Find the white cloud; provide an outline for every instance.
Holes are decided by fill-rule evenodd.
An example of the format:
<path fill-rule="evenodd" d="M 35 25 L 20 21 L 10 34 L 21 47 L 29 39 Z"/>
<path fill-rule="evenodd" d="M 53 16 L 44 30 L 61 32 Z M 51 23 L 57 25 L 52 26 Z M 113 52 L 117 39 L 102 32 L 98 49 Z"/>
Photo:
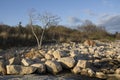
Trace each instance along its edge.
<path fill-rule="evenodd" d="M 83 22 L 82 21 L 82 20 L 76 17 L 71 16 L 69 17 L 68 18 L 68 22 L 74 24 Z"/>
<path fill-rule="evenodd" d="M 111 1 L 109 0 L 102 0 L 103 5 L 105 5 L 107 7 L 113 8 L 114 7 Z"/>
<path fill-rule="evenodd" d="M 97 16 L 97 14 L 91 10 L 90 9 L 86 9 L 85 11 L 84 9 L 84 13 L 85 13 L 91 16 Z"/>
<path fill-rule="evenodd" d="M 120 32 L 120 14 L 115 14 L 117 15 L 107 15 L 103 17 L 100 18 L 102 19 L 100 19 L 98 24 L 102 26 L 105 26 L 107 30 L 113 33 L 117 31 Z"/>

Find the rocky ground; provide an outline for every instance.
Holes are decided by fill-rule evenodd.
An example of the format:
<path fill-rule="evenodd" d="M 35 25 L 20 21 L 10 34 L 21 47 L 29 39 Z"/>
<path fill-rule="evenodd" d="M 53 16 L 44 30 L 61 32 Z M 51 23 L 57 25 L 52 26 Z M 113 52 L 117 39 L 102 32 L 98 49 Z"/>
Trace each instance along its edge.
<path fill-rule="evenodd" d="M 92 46 L 87 43 L 77 43 L 77 44 L 72 42 L 70 43 L 66 43 L 51 45 L 46 45 L 40 50 L 38 50 L 34 47 L 13 48 L 6 50 L 1 50 L 0 53 L 0 74 L 1 72 L 0 80 L 99 80 L 103 79 L 112 80 L 120 80 L 120 41 L 110 42 L 105 42 L 95 41 L 96 44 L 92 45 Z"/>

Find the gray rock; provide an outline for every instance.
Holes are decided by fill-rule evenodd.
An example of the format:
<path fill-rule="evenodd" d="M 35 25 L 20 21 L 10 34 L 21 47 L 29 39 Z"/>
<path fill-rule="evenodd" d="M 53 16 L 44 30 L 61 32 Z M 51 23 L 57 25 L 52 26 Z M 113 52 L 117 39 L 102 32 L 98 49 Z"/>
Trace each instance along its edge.
<path fill-rule="evenodd" d="M 116 75 L 117 74 L 120 74 L 120 68 L 119 68 L 115 70 Z"/>
<path fill-rule="evenodd" d="M 80 74 L 82 69 L 80 67 L 76 66 L 72 69 L 72 72 L 75 74 Z"/>
<path fill-rule="evenodd" d="M 29 66 L 34 63 L 32 60 L 23 58 L 22 61 L 21 61 L 24 66 Z"/>
<path fill-rule="evenodd" d="M 41 74 L 46 72 L 46 68 L 44 64 L 40 63 L 37 63 L 30 65 L 37 68 L 37 73 Z"/>
<path fill-rule="evenodd" d="M 3 60 L 0 60 L 0 74 L 5 75 L 7 72 L 5 66 L 5 64 Z"/>
<path fill-rule="evenodd" d="M 78 66 L 82 68 L 89 68 L 90 67 L 90 63 L 86 60 L 78 60 L 76 67 L 77 66 Z"/>
<path fill-rule="evenodd" d="M 107 78 L 106 74 L 105 74 L 102 72 L 96 72 L 96 76 L 97 78 L 106 79 Z"/>
<path fill-rule="evenodd" d="M 9 65 L 14 65 L 12 64 L 16 65 L 20 65 L 21 64 L 21 60 L 20 57 L 12 57 L 14 58 L 10 58 L 9 61 Z"/>
<path fill-rule="evenodd" d="M 69 69 L 74 67 L 76 62 L 75 62 L 74 58 L 70 57 L 63 57 L 65 58 L 60 58 L 58 61 L 61 63 L 63 68 L 65 68 Z"/>
<path fill-rule="evenodd" d="M 27 67 L 19 65 L 8 65 L 6 66 L 7 72 L 7 74 L 12 74 L 10 75 L 14 74 L 12 75 L 16 74 L 15 75 L 21 74 L 21 75 L 34 73 L 35 72 L 37 68 L 29 66 L 30 67 Z"/>
<path fill-rule="evenodd" d="M 51 74 L 56 74 L 60 72 L 61 70 L 62 72 L 62 68 L 61 64 L 56 61 L 51 61 L 49 60 L 45 62 L 45 64 L 47 68 L 48 72 L 53 73 Z"/>

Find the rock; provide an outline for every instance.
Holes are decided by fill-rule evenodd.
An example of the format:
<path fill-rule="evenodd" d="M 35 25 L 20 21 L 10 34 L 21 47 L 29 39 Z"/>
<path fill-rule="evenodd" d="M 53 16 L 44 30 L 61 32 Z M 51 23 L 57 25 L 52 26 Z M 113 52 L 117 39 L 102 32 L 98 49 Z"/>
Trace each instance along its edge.
<path fill-rule="evenodd" d="M 88 74 L 90 77 L 94 77 L 95 75 L 95 73 L 92 69 L 88 68 L 87 71 L 88 69 Z"/>
<path fill-rule="evenodd" d="M 51 61 L 49 60 L 45 62 L 45 64 L 47 68 L 48 72 L 53 73 L 51 74 L 56 74 L 60 72 L 61 70 L 62 72 L 62 68 L 61 64 L 56 61 Z"/>
<path fill-rule="evenodd" d="M 97 78 L 106 79 L 108 77 L 102 72 L 96 72 L 96 76 Z"/>
<path fill-rule="evenodd" d="M 53 56 L 49 54 L 45 54 L 45 59 L 50 60 L 54 57 Z"/>
<path fill-rule="evenodd" d="M 70 57 L 63 57 L 65 58 L 60 58 L 58 61 L 61 63 L 63 68 L 68 68 L 66 69 L 73 68 L 75 66 L 75 62 L 74 58 Z"/>
<path fill-rule="evenodd" d="M 32 61 L 35 63 L 40 63 L 41 61 L 41 59 L 37 57 L 33 57 L 35 58 L 32 58 Z"/>
<path fill-rule="evenodd" d="M 119 68 L 115 70 L 116 75 L 117 74 L 120 74 L 120 68 Z"/>
<path fill-rule="evenodd" d="M 31 51 L 29 51 L 29 52 L 25 54 L 25 58 L 30 58 L 31 59 L 35 57 L 42 58 L 44 56 L 42 55 L 41 55 L 39 51 L 35 51 L 35 49 L 31 49 Z"/>
<path fill-rule="evenodd" d="M 20 65 L 21 64 L 21 60 L 20 57 L 12 57 L 14 58 L 10 58 L 9 61 L 9 65 L 14 65 L 12 64 L 16 65 Z"/>
<path fill-rule="evenodd" d="M 85 46 L 95 46 L 96 45 L 95 41 L 91 40 L 85 40 L 84 43 Z"/>
<path fill-rule="evenodd" d="M 76 67 L 77 66 L 78 66 L 82 68 L 89 68 L 90 67 L 90 63 L 86 60 L 78 60 Z"/>
<path fill-rule="evenodd" d="M 66 55 L 68 54 L 63 51 L 57 50 L 53 52 L 53 55 L 55 59 L 59 59 L 60 58 L 68 56 Z"/>
<path fill-rule="evenodd" d="M 82 69 L 80 67 L 76 66 L 72 69 L 72 72 L 75 74 L 79 74 L 80 73 Z"/>
<path fill-rule="evenodd" d="M 77 56 L 78 55 L 78 51 L 77 50 L 74 50 L 70 51 L 70 56 L 73 57 Z"/>
<path fill-rule="evenodd" d="M 46 72 L 46 68 L 44 64 L 40 63 L 38 63 L 30 65 L 37 68 L 36 72 L 40 74 L 45 73 Z"/>
<path fill-rule="evenodd" d="M 81 71 L 81 75 L 84 75 L 88 76 L 88 70 L 86 69 L 82 69 Z"/>
<path fill-rule="evenodd" d="M 16 75 L 21 74 L 21 75 L 34 73 L 35 72 L 37 68 L 29 66 L 30 67 L 27 67 L 19 65 L 8 65 L 6 66 L 7 72 L 7 74 L 15 75 L 14 74 Z"/>
<path fill-rule="evenodd" d="M 7 73 L 4 61 L 0 60 L 0 75 L 5 75 Z"/>
<path fill-rule="evenodd" d="M 34 63 L 33 62 L 32 60 L 23 58 L 22 61 L 21 61 L 24 66 L 28 66 Z"/>
<path fill-rule="evenodd" d="M 42 57 L 41 62 L 45 62 L 46 60 L 47 59 L 43 58 Z"/>

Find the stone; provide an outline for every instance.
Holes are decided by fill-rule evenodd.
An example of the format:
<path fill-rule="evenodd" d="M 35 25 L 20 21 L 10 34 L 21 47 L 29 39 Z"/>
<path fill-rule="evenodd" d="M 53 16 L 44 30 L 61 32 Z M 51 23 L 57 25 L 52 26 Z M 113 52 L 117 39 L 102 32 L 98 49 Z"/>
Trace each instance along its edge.
<path fill-rule="evenodd" d="M 40 74 L 45 73 L 46 72 L 46 68 L 44 64 L 40 63 L 37 63 L 30 65 L 37 68 L 36 72 Z"/>
<path fill-rule="evenodd" d="M 70 56 L 73 57 L 77 56 L 78 55 L 78 51 L 77 50 L 74 50 L 70 51 Z"/>
<path fill-rule="evenodd" d="M 89 68 L 90 67 L 90 63 L 86 60 L 78 60 L 76 67 L 77 66 L 78 66 L 82 68 Z"/>
<path fill-rule="evenodd" d="M 95 73 L 92 69 L 88 68 L 87 71 L 88 69 L 88 74 L 90 77 L 94 77 L 95 75 Z"/>
<path fill-rule="evenodd" d="M 46 60 L 47 59 L 43 58 L 42 57 L 41 62 L 45 62 Z"/>
<path fill-rule="evenodd" d="M 117 74 L 120 74 L 120 68 L 119 68 L 115 70 L 116 75 Z"/>
<path fill-rule="evenodd" d="M 81 71 L 81 75 L 84 75 L 88 76 L 88 70 L 86 69 L 82 69 Z"/>
<path fill-rule="evenodd" d="M 7 71 L 6 70 L 5 64 L 3 60 L 0 60 L 0 75 L 6 75 Z"/>
<path fill-rule="evenodd" d="M 53 52 L 53 55 L 55 59 L 59 59 L 60 58 L 68 56 L 66 55 L 68 54 L 63 51 L 57 50 Z"/>
<path fill-rule="evenodd" d="M 95 46 L 96 44 L 96 42 L 92 40 L 85 40 L 83 44 L 86 46 Z"/>
<path fill-rule="evenodd" d="M 27 74 L 31 74 L 35 72 L 37 68 L 31 66 L 27 66 L 26 68 L 26 66 L 16 65 L 8 65 L 6 66 L 7 72 L 7 74 L 16 75 L 22 75 Z"/>
<path fill-rule="evenodd" d="M 61 70 L 62 72 L 62 67 L 60 63 L 56 61 L 51 61 L 49 60 L 45 62 L 45 64 L 47 68 L 48 72 L 53 73 L 51 74 L 56 74 L 60 72 Z"/>
<path fill-rule="evenodd" d="M 54 57 L 53 56 L 49 54 L 45 54 L 45 59 L 50 60 Z"/>
<path fill-rule="evenodd" d="M 81 68 L 77 66 L 75 66 L 72 70 L 73 73 L 76 74 L 80 74 L 81 70 Z"/>
<path fill-rule="evenodd" d="M 41 59 L 37 57 L 33 57 L 35 58 L 32 58 L 32 61 L 35 63 L 40 63 L 41 61 Z"/>
<path fill-rule="evenodd" d="M 96 76 L 97 78 L 106 79 L 108 77 L 102 72 L 96 72 Z"/>
<path fill-rule="evenodd" d="M 21 60 L 20 57 L 12 57 L 14 58 L 10 58 L 9 61 L 9 65 L 14 65 L 12 64 L 16 65 L 20 65 L 21 64 Z"/>
<path fill-rule="evenodd" d="M 22 61 L 21 61 L 24 66 L 29 66 L 34 63 L 33 62 L 32 60 L 23 58 Z"/>
<path fill-rule="evenodd" d="M 61 58 L 58 60 L 61 64 L 63 68 L 68 68 L 66 69 L 73 68 L 74 67 L 76 62 L 75 62 L 74 58 L 70 57 L 63 57 L 65 58 Z"/>

